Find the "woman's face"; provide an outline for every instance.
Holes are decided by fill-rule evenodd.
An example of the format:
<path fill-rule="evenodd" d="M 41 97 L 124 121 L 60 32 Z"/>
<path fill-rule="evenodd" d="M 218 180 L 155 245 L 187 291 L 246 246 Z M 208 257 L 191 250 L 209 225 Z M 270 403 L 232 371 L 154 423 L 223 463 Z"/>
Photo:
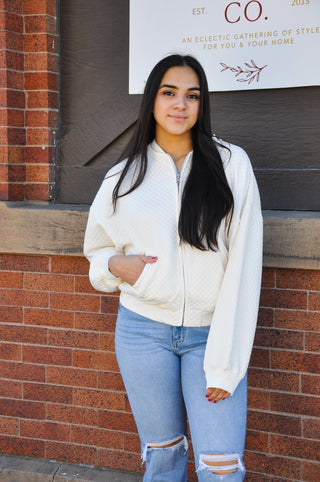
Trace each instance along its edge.
<path fill-rule="evenodd" d="M 191 130 L 197 121 L 199 113 L 200 97 L 200 85 L 198 77 L 194 70 L 187 66 L 176 66 L 168 69 L 161 81 L 155 101 L 153 111 L 156 124 L 156 140 L 164 142 L 170 138 L 176 137 L 176 139 L 191 138 Z"/>

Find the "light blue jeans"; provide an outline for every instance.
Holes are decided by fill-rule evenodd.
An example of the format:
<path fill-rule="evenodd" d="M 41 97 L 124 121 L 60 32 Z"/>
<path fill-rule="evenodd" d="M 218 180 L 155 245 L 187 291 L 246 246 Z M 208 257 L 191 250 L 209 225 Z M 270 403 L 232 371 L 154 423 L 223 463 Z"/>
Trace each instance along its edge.
<path fill-rule="evenodd" d="M 247 382 L 246 377 L 241 381 L 233 395 L 214 404 L 205 397 L 206 385 L 203 367 L 203 361 L 209 327 L 176 327 L 153 321 L 131 311 L 120 305 L 116 329 L 115 344 L 118 363 L 138 430 L 142 448 L 142 459 L 147 462 L 143 482 L 187 482 L 188 443 L 186 413 L 188 417 L 194 454 L 197 470 L 198 480 L 202 482 L 217 480 L 228 482 L 239 482 L 243 480 L 245 471 L 242 459 L 245 440 L 247 401 Z M 211 458 L 206 454 L 224 454 L 220 461 L 229 457 L 236 460 L 237 471 L 232 474 L 222 475 L 214 473 L 206 462 Z M 173 446 L 161 449 L 161 445 L 176 442 Z M 215 455 L 212 463 L 219 462 L 219 456 Z"/>

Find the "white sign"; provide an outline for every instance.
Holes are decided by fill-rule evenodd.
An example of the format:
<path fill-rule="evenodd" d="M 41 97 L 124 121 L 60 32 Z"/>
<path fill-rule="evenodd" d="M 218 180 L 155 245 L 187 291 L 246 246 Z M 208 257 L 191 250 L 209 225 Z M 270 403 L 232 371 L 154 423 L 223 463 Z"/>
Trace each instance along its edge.
<path fill-rule="evenodd" d="M 147 0 L 130 0 L 130 45 L 129 94 L 142 93 L 147 78 L 153 66 L 162 58 L 173 53 L 190 54 L 196 57 L 203 66 L 207 74 L 210 91 L 220 91 L 283 88 L 301 86 L 320 85 L 320 63 L 319 59 L 320 43 L 320 0 L 198 0 L 163 0 L 159 1 Z"/>

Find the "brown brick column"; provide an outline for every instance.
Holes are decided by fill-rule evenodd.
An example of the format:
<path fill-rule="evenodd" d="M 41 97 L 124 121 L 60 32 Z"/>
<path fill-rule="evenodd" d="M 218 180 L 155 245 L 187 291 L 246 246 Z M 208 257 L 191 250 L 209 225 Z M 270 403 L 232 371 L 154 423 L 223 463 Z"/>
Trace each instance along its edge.
<path fill-rule="evenodd" d="M 55 0 L 1 0 L 0 5 L 0 60 L 1 64 L 0 119 L 0 200 L 51 200 L 53 191 L 53 151 L 55 138 L 57 117 L 57 49 Z"/>

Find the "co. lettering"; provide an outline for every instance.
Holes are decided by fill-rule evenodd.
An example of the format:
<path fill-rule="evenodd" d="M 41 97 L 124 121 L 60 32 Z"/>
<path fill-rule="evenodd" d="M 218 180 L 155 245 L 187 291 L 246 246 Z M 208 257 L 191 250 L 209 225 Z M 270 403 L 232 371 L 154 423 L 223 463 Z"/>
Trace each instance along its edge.
<path fill-rule="evenodd" d="M 243 10 L 244 16 L 248 22 L 253 22 L 259 20 L 262 15 L 263 8 L 261 2 L 257 0 L 250 0 L 245 6 Z M 227 22 L 233 24 L 239 22 L 241 19 L 241 14 L 238 10 L 242 8 L 241 2 L 232 2 L 227 5 L 225 12 L 225 18 Z"/>

